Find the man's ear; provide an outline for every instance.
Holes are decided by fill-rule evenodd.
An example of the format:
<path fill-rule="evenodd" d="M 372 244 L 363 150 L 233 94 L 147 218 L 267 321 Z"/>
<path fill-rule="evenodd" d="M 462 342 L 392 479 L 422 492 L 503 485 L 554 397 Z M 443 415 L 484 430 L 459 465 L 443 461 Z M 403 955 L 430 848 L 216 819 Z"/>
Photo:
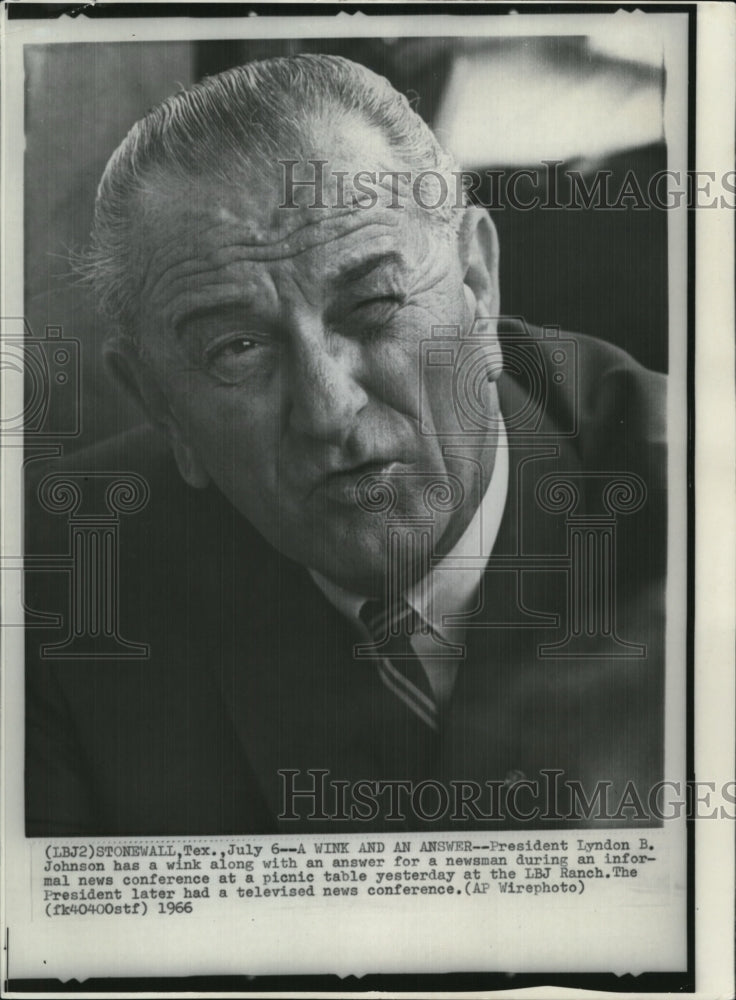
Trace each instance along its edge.
<path fill-rule="evenodd" d="M 458 238 L 459 251 L 464 283 L 466 287 L 466 298 L 471 299 L 467 292 L 471 292 L 476 304 L 474 312 L 475 318 L 498 317 L 500 309 L 499 276 L 499 247 L 497 233 L 489 214 L 485 209 L 475 206 L 469 206 L 465 210 Z"/>
<path fill-rule="evenodd" d="M 205 488 L 209 482 L 209 475 L 188 443 L 177 420 L 171 411 L 166 396 L 148 363 L 142 359 L 138 350 L 127 338 L 119 337 L 108 341 L 103 349 L 103 355 L 106 371 L 112 380 L 144 413 L 152 424 L 166 436 L 172 449 L 181 477 L 193 488 Z"/>

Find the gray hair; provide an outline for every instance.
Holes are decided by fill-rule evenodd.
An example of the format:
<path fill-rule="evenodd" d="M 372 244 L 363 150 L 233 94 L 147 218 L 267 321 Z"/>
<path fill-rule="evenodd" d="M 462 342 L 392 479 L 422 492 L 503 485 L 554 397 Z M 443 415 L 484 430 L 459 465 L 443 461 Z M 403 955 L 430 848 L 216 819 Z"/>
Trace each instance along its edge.
<path fill-rule="evenodd" d="M 235 167 L 274 164 L 288 148 L 300 149 L 310 125 L 328 116 L 331 122 L 358 118 L 381 131 L 389 146 L 413 173 L 436 171 L 446 179 L 451 191 L 458 166 L 406 99 L 384 78 L 361 65 L 339 56 L 303 54 L 252 62 L 211 77 L 164 100 L 136 122 L 108 162 L 98 188 L 90 247 L 78 262 L 78 269 L 95 292 L 98 307 L 111 325 L 111 331 L 136 339 L 138 314 L 137 255 L 134 244 L 135 206 L 140 214 L 141 195 L 155 180 L 189 180 L 204 176 L 228 182 Z M 457 228 L 459 206 L 447 203 L 430 212 L 433 218 Z"/>

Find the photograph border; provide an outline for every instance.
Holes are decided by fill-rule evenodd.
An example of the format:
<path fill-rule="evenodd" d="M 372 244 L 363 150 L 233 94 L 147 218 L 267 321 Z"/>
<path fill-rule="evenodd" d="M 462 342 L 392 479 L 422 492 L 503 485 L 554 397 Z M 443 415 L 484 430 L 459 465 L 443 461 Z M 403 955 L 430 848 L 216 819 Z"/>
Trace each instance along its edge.
<path fill-rule="evenodd" d="M 314 975 L 99 978 L 73 983 L 74 994 L 98 994 L 110 992 L 178 992 L 259 993 L 305 991 L 319 993 L 361 993 L 374 990 L 411 991 L 439 991 L 516 990 L 543 986 L 625 993 L 694 992 L 696 983 L 695 950 L 695 863 L 696 833 L 694 820 L 688 816 L 686 832 L 687 881 L 686 890 L 687 930 L 687 971 L 618 976 L 613 973 L 517 973 L 369 974 L 359 978 Z M 435 3 L 323 4 L 296 3 L 232 4 L 97 4 L 86 7 L 70 4 L 11 4 L 7 9 L 7 21 L 55 18 L 67 14 L 93 19 L 182 17 L 235 18 L 249 15 L 331 17 L 340 12 L 363 13 L 366 17 L 435 14 L 502 16 L 520 8 L 520 4 Z M 696 215 L 690 206 L 687 217 L 687 635 L 686 664 L 686 781 L 695 781 L 694 731 L 695 581 L 695 351 Z M 696 110 L 697 4 L 528 3 L 523 5 L 524 14 L 610 14 L 612 10 L 688 14 L 688 87 L 687 170 L 696 169 Z M 69 993 L 72 983 L 57 980 L 13 978 L 12 932 L 7 927 L 5 944 L 7 977 L 4 990 L 18 994 Z"/>

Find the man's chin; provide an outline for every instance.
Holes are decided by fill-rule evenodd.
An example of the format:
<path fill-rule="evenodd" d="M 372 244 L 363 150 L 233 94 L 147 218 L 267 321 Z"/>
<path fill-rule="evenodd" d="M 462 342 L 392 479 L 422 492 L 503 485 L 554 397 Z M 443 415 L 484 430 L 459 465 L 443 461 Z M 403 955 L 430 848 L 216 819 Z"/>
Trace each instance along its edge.
<path fill-rule="evenodd" d="M 385 592 L 390 575 L 403 590 L 427 572 L 431 550 L 428 537 L 423 545 L 418 531 L 393 525 L 389 535 L 385 523 L 380 534 L 366 533 L 359 539 L 347 539 L 326 550 L 322 550 L 311 567 L 333 582 L 347 590 L 363 595 L 381 597 Z"/>
<path fill-rule="evenodd" d="M 285 521 L 273 542 L 286 556 L 323 576 L 344 589 L 366 596 L 384 595 L 390 575 L 404 589 L 428 571 L 430 561 L 449 523 L 448 516 L 438 515 L 433 523 L 413 509 L 411 515 L 387 518 L 385 512 L 370 512 L 346 505 L 334 514 L 324 510 L 312 511 L 312 517 L 293 517 L 287 531 Z"/>
<path fill-rule="evenodd" d="M 309 567 L 317 570 L 323 576 L 345 590 L 369 597 L 383 593 L 388 575 L 388 561 L 386 557 L 385 546 L 379 552 L 367 546 L 353 548 L 347 546 L 327 557 L 323 553 L 321 558 Z"/>

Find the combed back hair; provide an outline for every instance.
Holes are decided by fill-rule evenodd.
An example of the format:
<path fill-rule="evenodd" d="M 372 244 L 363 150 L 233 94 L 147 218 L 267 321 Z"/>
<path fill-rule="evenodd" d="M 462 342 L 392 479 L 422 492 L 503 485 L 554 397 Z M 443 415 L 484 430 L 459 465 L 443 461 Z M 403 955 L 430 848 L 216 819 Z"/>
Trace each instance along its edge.
<path fill-rule="evenodd" d="M 429 214 L 443 226 L 443 232 L 455 232 L 460 221 L 456 201 L 456 164 L 406 98 L 385 79 L 361 65 L 336 55 L 304 54 L 252 62 L 211 77 L 164 100 L 136 122 L 108 162 L 98 188 L 90 246 L 78 263 L 78 270 L 93 287 L 99 309 L 108 321 L 110 332 L 137 340 L 140 248 L 136 248 L 135 228 L 142 218 L 143 194 L 158 182 L 191 181 L 203 176 L 228 184 L 244 169 L 282 171 L 278 163 L 317 138 L 315 129 L 327 122 L 334 131 L 358 119 L 379 130 L 397 157 L 396 169 L 409 169 L 414 177 L 425 171 L 438 171 L 447 181 L 449 197 Z"/>

